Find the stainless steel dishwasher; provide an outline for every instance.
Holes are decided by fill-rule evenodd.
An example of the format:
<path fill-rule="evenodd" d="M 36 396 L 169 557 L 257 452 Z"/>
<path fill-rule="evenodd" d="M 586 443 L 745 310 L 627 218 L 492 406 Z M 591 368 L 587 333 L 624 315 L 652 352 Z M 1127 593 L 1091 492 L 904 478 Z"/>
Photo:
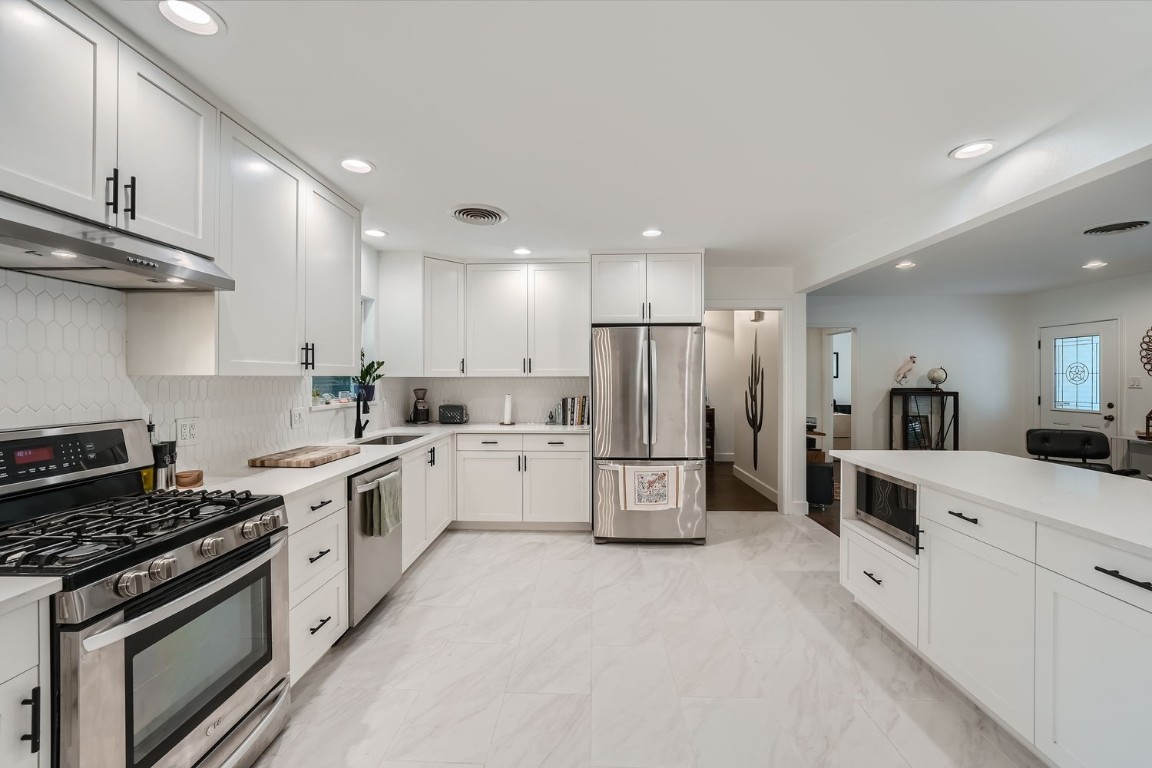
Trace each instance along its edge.
<path fill-rule="evenodd" d="M 378 481 L 394 473 L 399 477 L 402 465 L 400 459 L 395 459 L 349 477 L 348 525 L 349 537 L 349 593 L 350 597 L 349 616 L 350 627 L 356 626 L 380 601 L 399 580 L 402 574 L 402 522 L 384 536 L 368 536 L 364 531 L 365 495 L 375 489 Z M 397 510 L 397 516 L 401 518 L 401 510 Z"/>

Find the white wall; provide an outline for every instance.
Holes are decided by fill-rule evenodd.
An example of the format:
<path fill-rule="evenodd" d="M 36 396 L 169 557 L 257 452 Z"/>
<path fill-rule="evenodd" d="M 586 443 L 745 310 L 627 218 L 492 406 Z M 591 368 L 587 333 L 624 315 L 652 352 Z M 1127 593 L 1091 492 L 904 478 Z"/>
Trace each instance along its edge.
<path fill-rule="evenodd" d="M 832 396 L 837 404 L 846 405 L 852 405 L 852 336 L 850 332 L 834 334 L 831 338 L 832 353 L 838 355 L 839 371 L 839 377 L 832 379 Z"/>
<path fill-rule="evenodd" d="M 762 322 L 752 323 L 750 311 L 736 311 L 734 319 L 734 345 L 737 379 L 737 401 L 741 409 L 736 421 L 735 455 L 734 472 L 741 478 L 774 501 L 778 501 L 779 481 L 779 432 L 780 428 L 779 391 L 783 381 L 781 347 L 780 312 L 766 310 Z M 759 355 L 759 363 L 764 369 L 764 417 L 761 430 L 756 436 L 747 422 L 745 407 L 745 396 L 752 367 L 752 358 L 754 347 Z M 753 460 L 753 439 L 758 442 L 758 457 L 754 466 Z"/>
<path fill-rule="evenodd" d="M 1026 301 L 1020 297 L 833 297 L 811 296 L 808 301 L 808 325 L 858 328 L 853 391 L 853 427 L 855 449 L 884 449 L 888 447 L 889 392 L 895 371 L 910 353 L 919 357 L 913 377 L 906 386 L 930 387 L 924 375 L 931 367 L 943 366 L 950 374 L 945 388 L 960 392 L 960 447 L 964 450 L 989 450 L 1024 456 L 1024 434 L 1031 411 L 1024 393 L 1029 345 L 1036 347 L 1026 331 Z"/>
<path fill-rule="evenodd" d="M 726 462 L 734 461 L 735 434 L 744 423 L 741 401 L 737 409 L 737 400 L 744 388 L 736 364 L 734 349 L 734 313 L 730 310 L 707 311 L 704 316 L 706 361 L 706 379 L 709 403 L 715 410 L 716 433 L 715 438 L 715 456 L 717 461 Z"/>

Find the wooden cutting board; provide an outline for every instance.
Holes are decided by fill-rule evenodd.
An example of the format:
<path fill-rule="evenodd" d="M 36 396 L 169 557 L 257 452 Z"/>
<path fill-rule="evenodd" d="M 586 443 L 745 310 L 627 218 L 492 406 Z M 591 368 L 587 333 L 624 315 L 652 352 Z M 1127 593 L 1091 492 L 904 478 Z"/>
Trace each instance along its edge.
<path fill-rule="evenodd" d="M 304 446 L 302 447 L 250 459 L 247 464 L 252 467 L 299 468 L 311 468 L 335 461 L 339 459 L 360 453 L 360 446 L 345 446 L 341 447 L 325 446 Z"/>

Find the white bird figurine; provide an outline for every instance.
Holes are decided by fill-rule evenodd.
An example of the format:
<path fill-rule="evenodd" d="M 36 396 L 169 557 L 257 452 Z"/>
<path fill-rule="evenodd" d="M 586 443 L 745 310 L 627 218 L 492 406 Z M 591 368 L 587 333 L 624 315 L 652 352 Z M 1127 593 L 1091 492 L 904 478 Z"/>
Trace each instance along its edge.
<path fill-rule="evenodd" d="M 895 373 L 894 378 L 895 383 L 903 386 L 909 377 L 918 358 L 914 355 L 910 355 L 898 369 Z"/>

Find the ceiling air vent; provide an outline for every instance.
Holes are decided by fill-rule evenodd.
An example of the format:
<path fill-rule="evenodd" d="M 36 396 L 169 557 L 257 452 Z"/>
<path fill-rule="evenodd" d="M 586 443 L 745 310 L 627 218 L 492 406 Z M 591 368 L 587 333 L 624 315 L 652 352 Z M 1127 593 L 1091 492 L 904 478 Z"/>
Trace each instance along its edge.
<path fill-rule="evenodd" d="M 506 221 L 508 217 L 506 213 L 500 209 L 493 206 L 481 205 L 469 205 L 459 207 L 452 212 L 453 218 L 464 223 L 481 226 L 492 226 Z"/>
<path fill-rule="evenodd" d="M 1140 229 L 1148 226 L 1150 222 L 1143 220 L 1128 221 L 1109 224 L 1095 227 L 1088 229 L 1083 232 L 1084 235 L 1104 235 L 1125 233 Z"/>

